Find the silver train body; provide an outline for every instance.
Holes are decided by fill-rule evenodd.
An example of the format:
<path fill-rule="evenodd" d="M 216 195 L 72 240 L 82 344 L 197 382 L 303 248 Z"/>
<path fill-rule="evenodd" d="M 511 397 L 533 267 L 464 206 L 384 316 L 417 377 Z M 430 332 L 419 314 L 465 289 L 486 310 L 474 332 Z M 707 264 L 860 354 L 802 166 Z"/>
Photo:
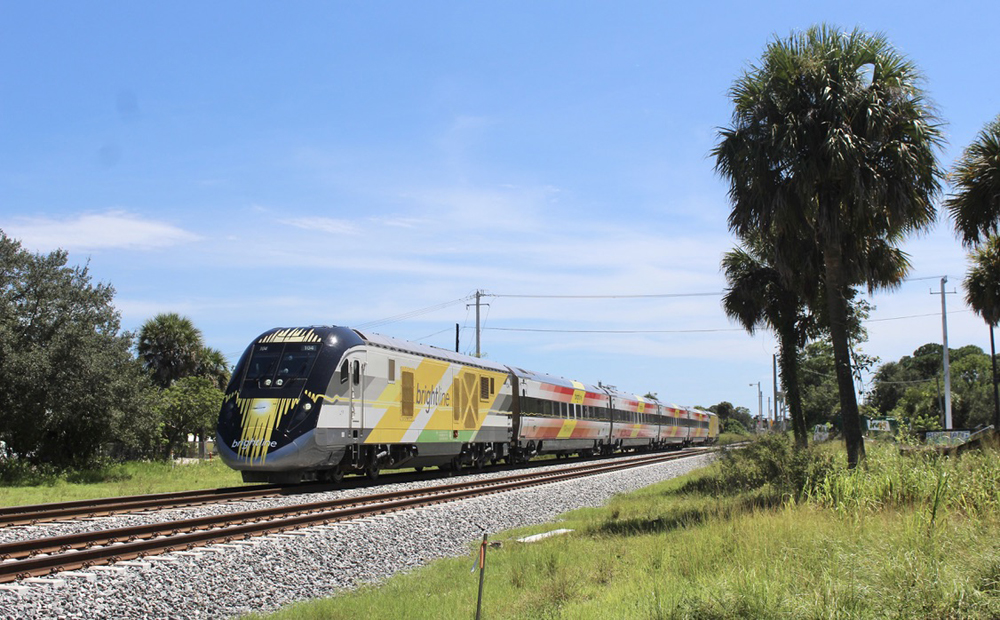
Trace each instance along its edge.
<path fill-rule="evenodd" d="M 522 462 L 539 455 L 598 454 L 712 443 L 719 435 L 718 417 L 711 413 L 622 392 L 606 386 L 586 384 L 402 340 L 340 327 L 277 328 L 261 335 L 247 349 L 234 370 L 219 417 L 217 444 L 221 457 L 248 481 L 292 482 L 339 479 L 346 473 L 364 473 L 374 478 L 382 469 L 479 466 L 495 461 Z"/>

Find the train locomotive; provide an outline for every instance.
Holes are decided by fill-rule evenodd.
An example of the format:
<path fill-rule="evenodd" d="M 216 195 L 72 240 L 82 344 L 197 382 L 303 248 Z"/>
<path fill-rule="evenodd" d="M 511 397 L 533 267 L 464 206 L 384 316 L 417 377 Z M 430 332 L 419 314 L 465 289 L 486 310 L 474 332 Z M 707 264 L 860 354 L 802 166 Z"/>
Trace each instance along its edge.
<path fill-rule="evenodd" d="M 220 456 L 248 482 L 294 483 L 319 480 L 337 481 L 350 472 L 376 478 L 384 469 L 437 467 L 457 469 L 498 462 L 521 463 L 540 455 L 591 455 L 714 442 L 720 431 L 715 414 L 622 392 L 608 386 L 586 384 L 386 336 L 337 326 L 270 329 L 251 343 L 235 367 L 218 417 L 217 446 Z"/>

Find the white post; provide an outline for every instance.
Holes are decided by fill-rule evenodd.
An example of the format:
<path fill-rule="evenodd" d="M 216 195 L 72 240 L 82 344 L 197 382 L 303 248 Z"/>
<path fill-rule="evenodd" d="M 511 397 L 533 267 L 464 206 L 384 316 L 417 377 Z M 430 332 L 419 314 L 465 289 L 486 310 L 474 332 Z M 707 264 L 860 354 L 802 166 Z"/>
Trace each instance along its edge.
<path fill-rule="evenodd" d="M 475 292 L 476 302 L 476 356 L 477 358 L 481 357 L 480 342 L 480 301 L 482 293 L 479 289 Z"/>
<path fill-rule="evenodd" d="M 947 281 L 947 276 L 942 276 L 941 282 L 942 317 L 943 333 L 943 362 L 945 401 L 945 430 L 950 430 L 952 427 L 952 407 L 950 389 L 951 385 L 950 376 L 948 337 L 947 325 L 946 294 L 945 288 Z"/>

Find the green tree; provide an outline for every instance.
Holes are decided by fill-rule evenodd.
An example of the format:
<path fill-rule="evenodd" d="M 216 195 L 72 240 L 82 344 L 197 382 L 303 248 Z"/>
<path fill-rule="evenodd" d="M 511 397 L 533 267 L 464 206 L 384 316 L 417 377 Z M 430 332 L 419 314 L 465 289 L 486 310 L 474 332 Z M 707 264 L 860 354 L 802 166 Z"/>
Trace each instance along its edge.
<path fill-rule="evenodd" d="M 915 430 L 928 430 L 940 427 L 939 418 L 942 411 L 943 362 L 941 344 L 928 343 L 915 350 L 912 355 L 904 356 L 898 361 L 885 363 L 874 375 L 867 401 L 877 415 L 890 415 L 909 421 Z M 991 413 L 991 388 L 990 357 L 977 346 L 968 345 L 955 349 L 948 349 L 951 362 L 953 424 L 957 428 L 972 428 L 988 423 Z"/>
<path fill-rule="evenodd" d="M 163 409 L 163 439 L 169 449 L 176 448 L 177 437 L 186 438 L 186 434 L 197 434 L 199 441 L 199 454 L 204 458 L 206 430 L 215 424 L 202 424 L 202 418 L 179 413 L 170 403 L 180 397 L 170 390 L 181 381 L 193 378 L 205 379 L 221 395 L 229 380 L 230 372 L 228 363 L 221 351 L 204 345 L 201 332 L 196 328 L 191 320 L 174 313 L 164 313 L 147 320 L 140 330 L 137 348 L 138 355 L 153 382 L 166 391 L 163 397 L 167 404 Z M 187 381 L 184 395 L 188 395 L 192 388 Z M 218 405 L 213 416 L 218 413 Z M 189 424 L 185 427 L 177 425 Z"/>
<path fill-rule="evenodd" d="M 981 131 L 976 140 L 966 148 L 949 177 L 956 191 L 946 200 L 946 206 L 955 222 L 956 229 L 966 247 L 973 247 L 1000 233 L 1000 115 Z"/>
<path fill-rule="evenodd" d="M 934 384 L 925 382 L 908 388 L 898 402 L 896 407 L 890 414 L 891 416 L 904 421 L 911 430 L 918 431 L 941 430 L 941 409 L 937 388 Z"/>
<path fill-rule="evenodd" d="M 727 401 L 723 401 L 706 409 L 709 411 L 715 413 L 720 417 L 720 426 L 726 429 L 726 423 L 732 421 L 738 424 L 746 430 L 753 428 L 753 417 L 749 410 L 745 407 L 737 407 Z"/>
<path fill-rule="evenodd" d="M 1000 202 L 1000 115 L 981 131 L 976 140 L 966 148 L 951 174 L 951 179 L 956 191 L 946 200 L 946 205 L 955 222 L 956 230 L 967 247 L 984 246 L 971 256 L 972 265 L 964 282 L 967 293 L 967 302 L 986 322 L 990 329 L 994 407 L 994 429 L 1000 433 L 1000 390 L 996 365 L 995 328 L 1000 320 Z"/>
<path fill-rule="evenodd" d="M 837 381 L 835 371 L 835 361 L 831 346 L 826 339 L 807 344 L 800 356 L 801 385 L 804 417 L 808 428 L 817 424 L 831 423 L 839 429 L 842 429 Z"/>
<path fill-rule="evenodd" d="M 1000 390 L 996 360 L 995 329 L 1000 320 L 1000 236 L 993 236 L 984 242 L 981 247 L 974 251 L 970 257 L 972 263 L 964 281 L 967 302 L 973 310 L 983 318 L 990 330 L 991 368 L 994 412 L 993 417 L 994 429 L 1000 433 Z"/>
<path fill-rule="evenodd" d="M 202 335 L 190 320 L 175 313 L 164 313 L 147 320 L 140 329 L 137 347 L 137 351 L 145 369 L 149 372 L 154 382 L 162 388 L 167 388 L 176 381 L 181 378 L 197 374 L 200 363 L 204 357 Z"/>
<path fill-rule="evenodd" d="M 186 443 L 188 434 L 192 433 L 204 436 L 206 430 L 214 426 L 224 397 L 223 391 L 216 387 L 211 380 L 205 377 L 191 376 L 179 379 L 162 393 L 162 420 L 167 451 L 181 450 Z"/>
<path fill-rule="evenodd" d="M 802 406 L 798 375 L 798 351 L 804 344 L 807 325 L 804 301 L 798 293 L 787 286 L 777 269 L 768 263 L 761 248 L 749 244 L 726 253 L 722 261 L 723 270 L 729 286 L 722 300 L 724 310 L 729 317 L 737 320 L 751 335 L 763 325 L 771 329 L 778 335 L 780 353 L 779 362 L 782 385 L 791 416 L 796 445 L 801 449 L 808 446 L 807 428 Z"/>
<path fill-rule="evenodd" d="M 230 370 L 228 362 L 222 352 L 217 349 L 205 346 L 199 351 L 195 374 L 209 379 L 218 389 L 223 390 L 227 387 L 230 376 Z"/>
<path fill-rule="evenodd" d="M 736 81 L 730 93 L 734 104 L 733 125 L 720 131 L 720 142 L 713 151 L 717 170 L 729 180 L 732 208 L 728 225 L 741 239 L 762 233 L 777 238 L 810 240 L 823 259 L 822 275 L 849 466 L 856 466 L 865 454 L 849 346 L 848 307 L 853 285 L 878 286 L 871 276 L 868 247 L 877 240 L 895 248 L 907 233 L 927 228 L 935 219 L 934 198 L 939 189 L 941 175 L 935 153 L 942 139 L 920 84 L 922 78 L 913 64 L 897 52 L 884 36 L 855 30 L 849 34 L 823 25 L 768 44 L 759 66 L 752 67 Z M 774 263 L 783 272 L 793 271 L 803 257 L 778 253 Z"/>
<path fill-rule="evenodd" d="M 148 395 L 149 387 L 131 351 L 133 336 L 120 330 L 120 316 L 113 306 L 114 289 L 108 284 L 93 284 L 87 267 L 68 267 L 66 252 L 59 250 L 46 255 L 29 253 L 0 230 L 0 412 L 0 438 L 19 459 L 36 464 L 48 464 L 57 468 L 84 467 L 94 464 L 101 457 L 102 447 L 124 435 L 129 436 L 131 449 L 140 450 L 149 444 L 149 433 L 141 427 L 152 417 Z"/>

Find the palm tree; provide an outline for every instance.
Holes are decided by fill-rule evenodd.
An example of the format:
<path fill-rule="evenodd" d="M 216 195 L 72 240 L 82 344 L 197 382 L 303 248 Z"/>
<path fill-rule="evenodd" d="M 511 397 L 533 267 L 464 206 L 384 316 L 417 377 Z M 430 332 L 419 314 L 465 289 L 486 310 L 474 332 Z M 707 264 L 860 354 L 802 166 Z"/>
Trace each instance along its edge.
<path fill-rule="evenodd" d="M 942 137 L 919 83 L 922 78 L 913 64 L 893 49 L 884 36 L 855 30 L 848 34 L 823 25 L 768 44 L 760 65 L 751 68 L 735 81 L 730 93 L 735 106 L 732 126 L 719 131 L 720 142 L 713 150 L 717 171 L 729 180 L 732 208 L 728 227 L 741 238 L 762 234 L 772 238 L 801 239 L 822 256 L 822 282 L 834 355 L 849 466 L 854 467 L 865 457 L 848 340 L 848 301 L 856 284 L 878 287 L 881 282 L 864 279 L 872 271 L 863 264 L 874 241 L 881 240 L 892 248 L 909 232 L 926 229 L 935 219 L 934 198 L 940 187 L 940 173 L 935 153 Z M 796 271 L 797 257 L 777 253 L 775 267 L 783 274 Z"/>
<path fill-rule="evenodd" d="M 966 300 L 970 307 L 985 320 L 990 329 L 990 340 L 995 409 L 994 414 L 994 430 L 1000 433 L 1000 388 L 998 384 L 994 330 L 1000 320 L 1000 236 L 993 236 L 986 240 L 970 257 L 972 264 L 964 281 L 966 292 Z"/>
<path fill-rule="evenodd" d="M 966 148 L 950 177 L 957 191 L 949 197 L 946 204 L 965 247 L 981 247 L 970 257 L 973 263 L 964 282 L 967 293 L 967 303 L 989 324 L 995 402 L 994 429 L 1000 433 L 1000 393 L 998 387 L 994 330 L 1000 319 L 1000 241 L 996 238 L 1000 231 L 1000 115 L 982 130 L 976 140 Z"/>
<path fill-rule="evenodd" d="M 977 138 L 964 152 L 951 175 L 951 179 L 957 190 L 945 203 L 955 222 L 956 230 L 962 238 L 963 244 L 969 247 L 975 246 L 990 236 L 1000 234 L 1000 115 L 982 130 Z"/>
<path fill-rule="evenodd" d="M 805 343 L 807 320 L 804 301 L 800 295 L 785 285 L 780 273 L 764 257 L 760 247 L 748 244 L 725 253 L 722 264 L 729 287 L 723 298 L 723 308 L 728 316 L 738 321 L 751 335 L 762 326 L 770 328 L 778 335 L 780 352 L 779 357 L 782 385 L 791 415 L 796 446 L 803 448 L 808 446 L 807 428 L 802 405 L 798 376 L 798 351 Z"/>
<path fill-rule="evenodd" d="M 214 386 L 221 390 L 225 390 L 230 378 L 230 368 L 227 360 L 222 352 L 217 349 L 205 346 L 199 351 L 196 372 L 197 376 L 202 376 L 211 380 Z"/>
<path fill-rule="evenodd" d="M 182 317 L 175 313 L 158 314 L 144 323 L 139 332 L 137 351 L 144 367 L 151 375 L 154 383 L 165 389 L 182 377 L 197 374 L 203 346 L 201 333 L 188 318 Z"/>

